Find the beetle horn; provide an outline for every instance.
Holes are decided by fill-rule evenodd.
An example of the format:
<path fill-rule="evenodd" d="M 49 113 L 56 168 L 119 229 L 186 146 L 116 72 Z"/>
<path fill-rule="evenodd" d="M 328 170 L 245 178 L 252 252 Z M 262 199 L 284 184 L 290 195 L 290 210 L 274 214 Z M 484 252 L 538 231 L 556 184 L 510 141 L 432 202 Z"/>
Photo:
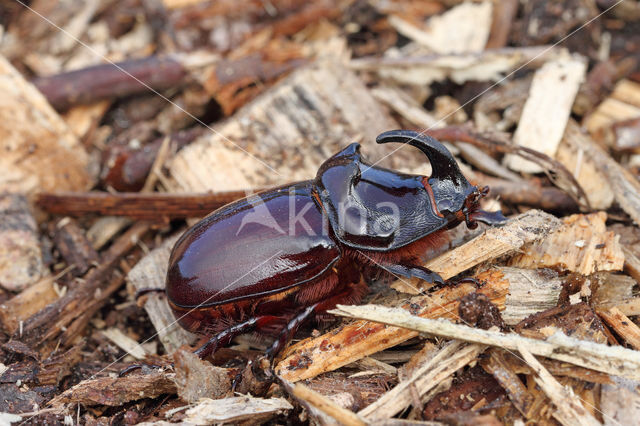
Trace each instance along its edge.
<path fill-rule="evenodd" d="M 447 148 L 435 139 L 425 134 L 414 131 L 406 130 L 393 130 L 382 133 L 376 137 L 376 142 L 379 144 L 394 142 L 405 143 L 413 146 L 419 149 L 428 157 L 432 170 L 431 178 L 436 178 L 442 180 L 454 180 L 455 184 L 459 184 L 466 181 L 459 168 L 455 160 Z"/>

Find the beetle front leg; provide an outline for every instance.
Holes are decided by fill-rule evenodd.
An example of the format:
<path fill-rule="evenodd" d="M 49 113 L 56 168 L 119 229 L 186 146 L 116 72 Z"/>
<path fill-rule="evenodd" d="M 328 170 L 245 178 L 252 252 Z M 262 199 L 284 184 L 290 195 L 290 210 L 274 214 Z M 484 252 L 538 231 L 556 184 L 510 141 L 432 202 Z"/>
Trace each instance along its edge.
<path fill-rule="evenodd" d="M 413 265 L 403 265 L 399 264 L 395 265 L 386 265 L 378 265 L 383 269 L 395 275 L 407 278 L 413 278 L 413 277 L 421 279 L 427 282 L 439 285 L 443 285 L 445 281 L 439 274 L 421 266 Z"/>

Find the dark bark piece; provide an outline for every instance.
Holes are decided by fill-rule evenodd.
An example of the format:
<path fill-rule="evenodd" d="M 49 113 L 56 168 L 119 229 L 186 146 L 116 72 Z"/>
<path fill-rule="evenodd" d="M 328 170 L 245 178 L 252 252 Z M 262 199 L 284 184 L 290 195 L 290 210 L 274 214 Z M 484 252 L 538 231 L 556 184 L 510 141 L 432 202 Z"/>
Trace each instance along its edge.
<path fill-rule="evenodd" d="M 55 353 L 40 363 L 39 370 L 37 373 L 37 380 L 41 386 L 51 385 L 52 386 L 58 386 L 64 377 L 68 376 L 72 373 L 72 369 L 82 358 L 82 353 L 83 343 L 74 346 L 66 352 L 60 353 Z"/>
<path fill-rule="evenodd" d="M 159 137 L 139 149 L 133 149 L 128 138 L 117 144 L 111 144 L 106 155 L 105 168 L 102 179 L 104 184 L 112 187 L 118 191 L 138 191 L 142 189 L 159 151 L 166 137 Z M 169 152 L 176 152 L 208 130 L 202 127 L 196 127 L 179 131 L 170 135 Z"/>
<path fill-rule="evenodd" d="M 228 191 L 219 193 L 201 194 L 130 193 L 87 192 L 83 193 L 40 193 L 36 202 L 39 207 L 50 213 L 80 217 L 89 214 L 95 214 L 113 216 L 126 216 L 136 219 L 163 222 L 169 219 L 174 219 L 196 217 L 203 217 L 220 207 L 246 196 L 246 191 Z"/>
<path fill-rule="evenodd" d="M 423 414 L 425 420 L 430 420 L 441 419 L 458 412 L 470 410 L 473 406 L 483 399 L 488 403 L 503 395 L 504 391 L 493 377 L 484 371 L 478 366 L 460 373 L 454 378 L 453 383 L 450 389 L 435 395 L 426 405 Z"/>
<path fill-rule="evenodd" d="M 61 298 L 48 305 L 25 321 L 20 339 L 28 344 L 37 346 L 60 337 L 64 346 L 84 328 L 93 314 L 124 281 L 123 276 L 113 273 L 116 264 L 134 247 L 141 236 L 148 231 L 149 225 L 145 223 L 137 223 L 115 241 L 109 249 L 103 255 L 99 266 L 91 270 Z"/>
<path fill-rule="evenodd" d="M 83 275 L 87 272 L 92 265 L 98 261 L 99 257 L 98 253 L 95 251 L 86 237 L 84 230 L 80 227 L 76 221 L 65 217 L 56 224 L 54 238 L 54 244 L 69 267 L 74 268 L 69 272 L 72 277 Z"/>
<path fill-rule="evenodd" d="M 523 16 L 518 25 L 512 33 L 512 40 L 519 45 L 540 45 L 561 39 L 573 29 L 583 24 L 598 13 L 594 0 L 572 0 L 565 2 L 554 1 L 550 2 L 543 0 L 536 0 L 525 3 L 522 12 Z"/>
<path fill-rule="evenodd" d="M 37 409 L 44 402 L 44 398 L 37 393 L 31 390 L 25 392 L 13 383 L 9 383 L 5 384 L 0 384 L 0 395 L 3 395 L 0 399 L 0 412 L 15 413 L 14 414 L 31 412 Z"/>
<path fill-rule="evenodd" d="M 114 406 L 119 406 L 127 402 L 148 398 L 155 398 L 163 394 L 176 394 L 176 388 L 174 383 L 165 372 L 155 371 L 146 375 L 130 375 L 122 377 L 103 377 L 85 380 L 64 392 L 49 402 L 51 406 L 61 408 L 66 404 L 81 404 L 87 406 L 101 405 Z"/>
<path fill-rule="evenodd" d="M 495 326 L 503 330 L 507 328 L 501 316 L 500 311 L 496 305 L 492 303 L 490 299 L 485 295 L 481 293 L 471 293 L 461 298 L 458 308 L 458 312 L 461 320 L 466 324 L 470 326 L 474 326 L 485 330 Z"/>
<path fill-rule="evenodd" d="M 129 60 L 114 64 L 102 64 L 51 76 L 38 78 L 33 81 L 34 85 L 42 92 L 52 106 L 58 110 L 65 110 L 74 105 L 86 104 L 105 99 L 113 99 L 149 91 L 149 86 L 156 91 L 179 86 L 187 75 L 187 71 L 179 61 L 171 57 L 150 56 L 145 58 Z"/>
<path fill-rule="evenodd" d="M 590 306 L 585 303 L 580 303 L 572 305 L 556 307 L 530 316 L 522 321 L 514 327 L 515 331 L 525 336 L 534 338 L 543 339 L 547 337 L 540 331 L 546 327 L 552 326 L 561 330 L 568 336 L 583 340 L 587 340 L 599 343 L 606 343 L 607 339 L 604 327 L 600 319 Z"/>
<path fill-rule="evenodd" d="M 0 383 L 16 383 L 19 381 L 23 383 L 32 383 L 34 382 L 39 371 L 38 362 L 32 359 L 25 359 L 25 360 L 11 364 L 7 369 L 0 377 Z"/>
<path fill-rule="evenodd" d="M 538 181 L 533 179 L 514 182 L 487 176 L 479 177 L 479 181 L 489 186 L 490 190 L 489 196 L 493 198 L 497 198 L 506 203 L 517 205 L 522 205 L 541 209 L 546 211 L 555 212 L 560 212 L 563 214 L 579 212 L 579 206 L 572 197 L 565 192 L 557 188 L 549 186 L 544 186 Z"/>

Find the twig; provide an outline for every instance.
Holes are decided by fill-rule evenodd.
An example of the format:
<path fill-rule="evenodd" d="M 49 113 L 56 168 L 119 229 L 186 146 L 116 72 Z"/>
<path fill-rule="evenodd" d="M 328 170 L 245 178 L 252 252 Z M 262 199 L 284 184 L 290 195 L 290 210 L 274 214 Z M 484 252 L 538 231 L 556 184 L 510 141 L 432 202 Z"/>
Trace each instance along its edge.
<path fill-rule="evenodd" d="M 539 340 L 523 337 L 518 335 L 478 329 L 456 324 L 442 319 L 437 320 L 418 317 L 398 308 L 389 308 L 375 305 L 357 306 L 339 306 L 335 309 L 328 312 L 333 314 L 372 321 L 409 329 L 438 336 L 495 346 L 511 350 L 518 350 L 519 343 L 528 348 L 533 354 L 563 361 L 595 370 L 636 380 L 640 380 L 640 352 L 620 347 L 611 347 L 601 344 L 575 339 L 567 336 L 561 332 L 557 332 L 545 340 Z"/>
<path fill-rule="evenodd" d="M 600 424 L 585 408 L 569 387 L 562 386 L 536 359 L 527 348 L 524 342 L 517 342 L 518 350 L 529 366 L 535 371 L 538 376 L 533 378 L 555 405 L 553 415 L 562 425 L 574 425 L 595 426 Z"/>
<path fill-rule="evenodd" d="M 148 86 L 156 90 L 160 90 L 180 86 L 188 75 L 188 68 L 182 63 L 186 60 L 178 56 L 171 56 L 165 57 L 151 56 L 145 58 L 128 60 L 115 64 L 102 64 L 51 76 L 39 78 L 33 81 L 34 85 L 43 93 L 51 105 L 58 110 L 64 110 L 75 105 L 91 103 L 103 99 L 113 99 L 145 92 Z"/>
<path fill-rule="evenodd" d="M 583 208 L 590 209 L 588 198 L 584 190 L 569 170 L 560 162 L 542 153 L 532 149 L 506 143 L 491 139 L 465 126 L 450 126 L 439 129 L 431 129 L 426 133 L 435 138 L 441 140 L 454 142 L 459 141 L 466 142 L 496 152 L 508 154 L 514 154 L 539 165 L 554 184 L 565 191 Z"/>
<path fill-rule="evenodd" d="M 244 191 L 231 191 L 211 194 L 175 194 L 153 193 L 118 193 L 114 194 L 103 192 L 69 193 L 40 193 L 37 199 L 38 206 L 50 213 L 62 215 L 81 216 L 92 214 L 115 216 L 125 216 L 140 220 L 146 220 L 161 221 L 165 219 L 172 219 L 194 217 L 203 217 L 220 207 L 247 195 Z"/>

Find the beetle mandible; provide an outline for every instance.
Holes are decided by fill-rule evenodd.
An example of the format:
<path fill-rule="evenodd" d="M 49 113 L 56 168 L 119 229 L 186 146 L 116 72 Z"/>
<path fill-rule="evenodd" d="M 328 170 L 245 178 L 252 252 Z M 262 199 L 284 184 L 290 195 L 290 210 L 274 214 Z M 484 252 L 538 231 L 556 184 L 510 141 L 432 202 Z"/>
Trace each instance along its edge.
<path fill-rule="evenodd" d="M 304 320 L 333 308 L 338 304 L 357 303 L 369 289 L 361 278 L 365 268 L 379 268 L 403 277 L 417 277 L 429 282 L 444 283 L 438 274 L 420 266 L 420 257 L 427 251 L 445 243 L 444 231 L 464 222 L 471 228 L 479 221 L 490 224 L 502 223 L 505 219 L 500 212 L 489 213 L 479 209 L 479 201 L 489 190 L 471 185 L 463 175 L 451 153 L 435 139 L 413 131 L 396 130 L 379 134 L 376 143 L 400 142 L 414 146 L 425 154 L 433 168 L 431 176 L 410 175 L 370 165 L 361 156 L 359 143 L 353 143 L 324 162 L 313 179 L 269 190 L 227 205 L 215 211 L 185 232 L 172 250 L 165 286 L 169 304 L 180 324 L 188 330 L 212 338 L 195 353 L 204 358 L 237 335 L 252 331 L 274 334 L 278 337 L 266 353 L 271 362 Z"/>

